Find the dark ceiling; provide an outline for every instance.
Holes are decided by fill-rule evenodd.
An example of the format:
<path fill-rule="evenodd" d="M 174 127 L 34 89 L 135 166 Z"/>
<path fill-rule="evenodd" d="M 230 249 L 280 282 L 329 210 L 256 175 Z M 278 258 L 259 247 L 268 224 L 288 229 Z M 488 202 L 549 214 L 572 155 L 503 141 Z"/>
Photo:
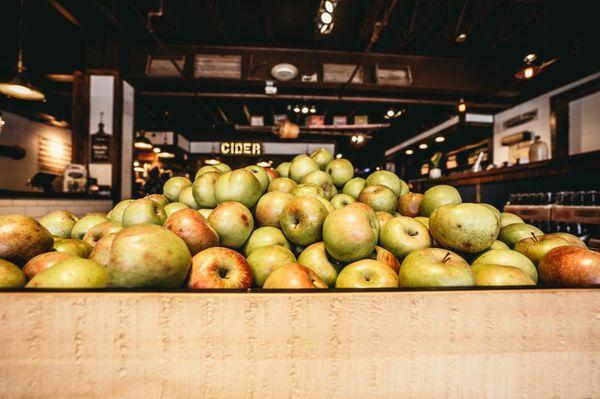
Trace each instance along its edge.
<path fill-rule="evenodd" d="M 220 96 L 200 98 L 190 95 L 192 88 L 198 92 L 264 94 L 264 80 L 252 79 L 242 82 L 215 81 L 149 78 L 136 65 L 145 63 L 147 53 L 160 54 L 175 48 L 189 53 L 193 46 L 219 46 L 216 50 L 233 46 L 253 48 L 281 48 L 293 58 L 309 60 L 314 57 L 305 49 L 332 50 L 360 63 L 366 48 L 382 60 L 388 55 L 405 55 L 443 68 L 457 62 L 471 66 L 466 78 L 452 75 L 439 87 L 415 88 L 366 87 L 297 82 L 280 85 L 280 94 L 305 96 L 303 103 L 313 104 L 330 118 L 334 115 L 368 115 L 371 122 L 384 122 L 383 115 L 390 106 L 407 111 L 393 122 L 391 128 L 373 133 L 371 145 L 381 149 L 391 146 L 455 114 L 455 102 L 464 95 L 472 110 L 492 113 L 540 93 L 598 70 L 597 44 L 598 32 L 595 9 L 589 1 L 499 0 L 339 0 L 334 15 L 335 27 L 330 35 L 319 35 L 315 23 L 320 2 L 316 0 L 164 0 L 164 15 L 148 19 L 148 12 L 160 10 L 160 0 L 25 0 L 25 62 L 32 80 L 47 92 L 48 98 L 45 104 L 21 104 L 0 98 L 0 107 L 32 113 L 41 112 L 69 121 L 71 110 L 71 83 L 53 75 L 70 75 L 74 70 L 116 68 L 136 87 L 138 93 L 136 113 L 138 129 L 172 128 L 193 139 L 214 139 L 215 134 L 231 134 L 231 124 L 248 124 L 245 108 L 251 114 L 263 115 L 269 124 L 273 114 L 287 112 L 287 107 L 301 102 L 288 99 Z M 0 76 L 11 76 L 16 58 L 16 36 L 20 0 L 4 0 L 2 12 L 4 23 L 0 25 Z M 522 65 L 523 55 L 535 51 L 540 62 L 557 60 L 538 76 L 528 81 L 518 81 L 512 76 Z M 340 101 L 328 99 L 342 95 L 398 99 L 394 102 Z M 368 45 L 377 22 L 387 22 L 376 41 Z M 472 74 L 479 83 L 468 90 L 466 82 Z M 457 44 L 455 37 L 466 32 L 468 40 Z M 329 96 L 327 100 L 310 98 L 316 95 Z M 166 50 L 156 43 L 168 45 Z"/>

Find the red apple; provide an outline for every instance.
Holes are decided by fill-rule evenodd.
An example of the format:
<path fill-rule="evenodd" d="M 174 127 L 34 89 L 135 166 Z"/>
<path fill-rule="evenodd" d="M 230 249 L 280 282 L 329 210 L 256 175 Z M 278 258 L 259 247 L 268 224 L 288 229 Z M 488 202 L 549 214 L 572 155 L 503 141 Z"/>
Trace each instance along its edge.
<path fill-rule="evenodd" d="M 549 251 L 540 262 L 539 269 L 539 273 L 540 281 L 548 285 L 552 285 L 573 287 L 599 285 L 600 283 L 600 253 L 588 249 L 575 246 L 560 246 Z"/>
<path fill-rule="evenodd" d="M 228 248 L 220 247 L 214 247 L 205 250 L 195 255 L 192 259 L 192 267 L 188 287 L 194 289 L 247 289 L 251 287 L 253 283 L 253 275 L 249 265 L 245 258 L 237 252 Z"/>
<path fill-rule="evenodd" d="M 185 242 L 189 249 L 191 254 L 194 255 L 205 249 L 219 245 L 219 237 L 214 229 L 209 225 L 207 220 L 198 212 L 192 209 L 182 209 L 171 215 L 166 221 L 164 227 L 179 236 Z"/>
<path fill-rule="evenodd" d="M 389 266 L 398 274 L 401 264 L 394 254 L 382 247 L 376 246 L 374 250 L 368 258 L 376 260 Z"/>
<path fill-rule="evenodd" d="M 33 278 L 33 276 L 46 269 L 63 260 L 68 259 L 75 256 L 71 254 L 66 252 L 59 252 L 55 251 L 53 252 L 49 252 L 38 255 L 31 259 L 24 265 L 23 270 L 29 279 Z"/>
<path fill-rule="evenodd" d="M 263 288 L 266 289 L 306 289 L 327 288 L 327 286 L 316 273 L 306 267 L 301 265 L 298 263 L 290 263 L 274 270 L 269 276 L 265 282 Z"/>
<path fill-rule="evenodd" d="M 280 177 L 279 174 L 274 168 L 270 167 L 271 168 L 265 168 L 266 173 L 267 172 L 269 180 L 269 184 L 270 183 L 274 180 Z"/>
<path fill-rule="evenodd" d="M 423 194 L 409 192 L 399 197 L 397 207 L 397 211 L 403 216 L 415 217 L 418 216 L 420 205 L 423 198 Z"/>

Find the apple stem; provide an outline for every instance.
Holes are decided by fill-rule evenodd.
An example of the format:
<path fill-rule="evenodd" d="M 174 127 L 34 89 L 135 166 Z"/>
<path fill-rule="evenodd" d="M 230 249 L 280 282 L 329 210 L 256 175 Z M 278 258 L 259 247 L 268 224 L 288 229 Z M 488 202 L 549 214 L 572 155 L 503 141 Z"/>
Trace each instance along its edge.
<path fill-rule="evenodd" d="M 531 234 L 533 238 L 536 243 L 540 241 L 538 239 L 534 232 L 531 232 Z"/>
<path fill-rule="evenodd" d="M 450 259 L 451 253 L 448 251 L 445 255 L 442 261 L 442 263 L 445 263 Z"/>

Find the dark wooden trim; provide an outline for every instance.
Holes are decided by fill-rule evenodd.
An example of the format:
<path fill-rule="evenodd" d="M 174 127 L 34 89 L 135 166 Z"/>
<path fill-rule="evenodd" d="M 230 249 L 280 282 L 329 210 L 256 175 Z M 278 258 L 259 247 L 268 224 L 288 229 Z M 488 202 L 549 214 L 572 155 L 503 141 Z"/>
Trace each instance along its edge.
<path fill-rule="evenodd" d="M 89 139 L 89 75 L 80 71 L 75 71 L 73 75 L 72 114 L 71 133 L 72 131 L 72 163 L 82 164 L 87 166 Z"/>
<path fill-rule="evenodd" d="M 425 179 L 420 179 L 412 180 L 413 188 L 415 192 L 422 192 L 432 186 L 440 184 L 446 184 L 454 186 L 468 186 L 505 181 L 523 180 L 540 178 L 545 177 L 566 175 L 600 169 L 600 151 L 579 154 L 563 158 L 501 168 L 475 173 L 470 172 L 453 175 L 433 180 Z"/>

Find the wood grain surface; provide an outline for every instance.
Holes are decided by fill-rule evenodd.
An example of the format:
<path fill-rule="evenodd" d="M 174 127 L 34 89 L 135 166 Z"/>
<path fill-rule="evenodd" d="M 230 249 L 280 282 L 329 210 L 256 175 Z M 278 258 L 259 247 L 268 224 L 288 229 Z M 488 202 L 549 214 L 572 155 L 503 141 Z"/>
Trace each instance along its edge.
<path fill-rule="evenodd" d="M 584 290 L 546 290 L 328 293 L 310 294 L 100 293 L 0 293 L 0 398 L 434 398 L 600 398 L 600 290 Z"/>

